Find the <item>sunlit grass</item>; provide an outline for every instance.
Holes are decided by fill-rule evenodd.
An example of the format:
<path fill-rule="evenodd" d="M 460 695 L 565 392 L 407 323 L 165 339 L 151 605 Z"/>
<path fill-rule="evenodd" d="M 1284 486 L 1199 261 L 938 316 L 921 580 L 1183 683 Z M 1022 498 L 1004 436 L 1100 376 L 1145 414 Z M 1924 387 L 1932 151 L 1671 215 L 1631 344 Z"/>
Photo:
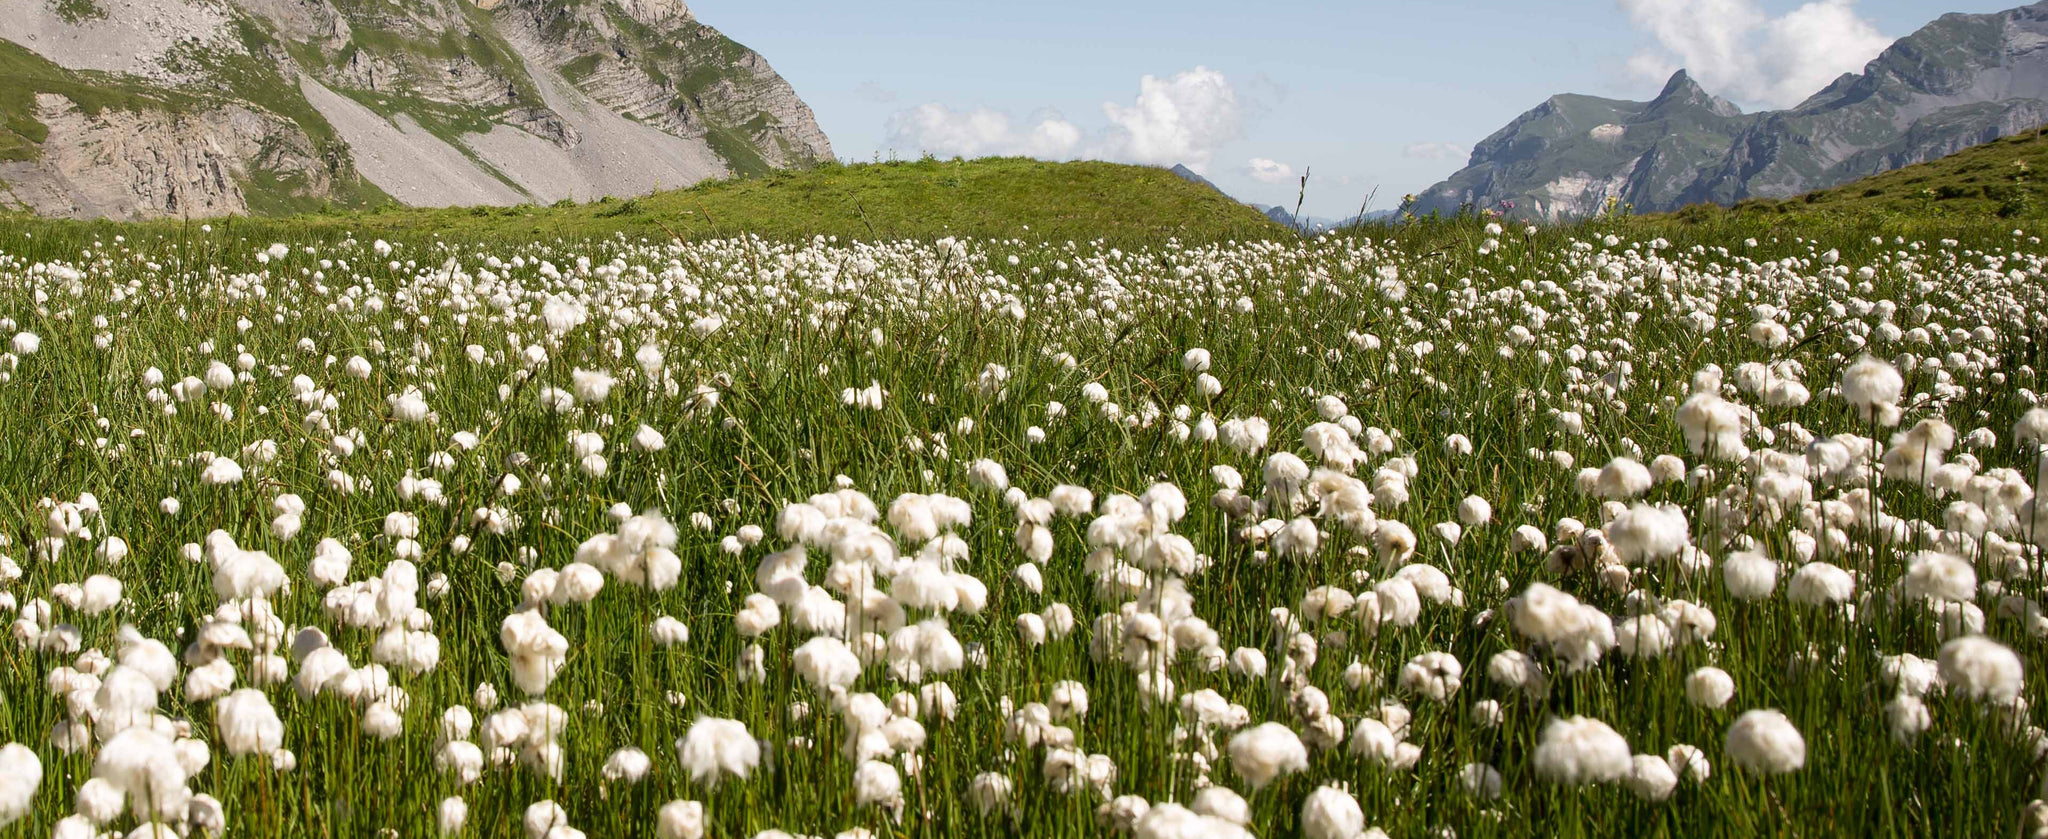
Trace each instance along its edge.
<path fill-rule="evenodd" d="M 2005 228 L 1875 241 L 1862 229 L 1811 242 L 1749 229 L 1607 228 L 1487 232 L 1476 221 L 1302 241 L 1104 246 L 1015 240 L 877 244 L 394 235 L 388 256 L 330 226 L 259 240 L 211 232 L 28 227 L 0 232 L 0 331 L 33 333 L 41 346 L 0 366 L 0 528 L 22 576 L 3 585 L 17 617 L 56 586 L 108 573 L 125 583 L 123 605 L 94 616 L 57 604 L 49 614 L 112 657 L 124 623 L 181 651 L 214 612 L 213 570 L 180 554 L 217 529 L 281 562 L 292 580 L 269 604 L 288 627 L 319 626 L 356 667 L 368 663 L 378 633 L 339 624 L 306 571 L 317 541 L 332 536 L 355 554 L 348 580 L 379 576 L 395 557 L 386 514 L 418 514 L 421 581 L 445 576 L 445 594 L 421 594 L 441 656 L 429 673 L 391 672 L 406 696 L 403 735 L 383 742 L 364 732 L 364 703 L 267 686 L 296 769 L 221 747 L 212 706 L 166 690 L 157 707 L 214 748 L 189 789 L 221 800 L 231 836 L 434 835 L 438 802 L 460 795 L 477 835 L 518 835 L 528 804 L 551 799 L 589 836 L 650 835 L 665 802 L 702 801 L 713 834 L 1094 835 L 1111 830 L 1099 791 L 1053 792 L 1044 749 L 1009 740 L 1004 708 L 1046 701 L 1055 681 L 1085 684 L 1091 709 L 1069 725 L 1079 750 L 1114 762 L 1112 795 L 1186 804 L 1212 783 L 1244 794 L 1257 836 L 1299 836 L 1303 799 L 1339 782 L 1387 835 L 2014 835 L 2041 786 L 2039 713 L 1931 692 L 1932 728 L 1908 744 L 1891 736 L 1882 655 L 1936 656 L 1945 636 L 1923 606 L 1889 593 L 1927 533 L 1894 544 L 1852 531 L 1852 550 L 1825 559 L 1859 572 L 1855 617 L 1786 600 L 1803 515 L 1710 517 L 1710 500 L 1757 477 L 1734 462 L 1642 497 L 1686 510 L 1692 544 L 1718 561 L 1743 537 L 1784 565 L 1773 597 L 1733 600 L 1718 569 L 1692 575 L 1658 562 L 1630 573 L 1632 596 L 1513 548 L 1511 531 L 1528 523 L 1555 540 L 1560 518 L 1603 524 L 1601 503 L 1575 487 L 1577 468 L 1669 453 L 1698 468 L 1675 416 L 1698 370 L 1719 364 L 1733 399 L 1756 410 L 1745 444 L 1805 456 L 1787 427 L 1886 438 L 1829 391 L 1877 314 L 1830 307 L 1892 300 L 1901 328 L 1940 323 L 1944 334 L 1868 347 L 1883 358 L 1939 357 L 1953 390 L 1936 397 L 1935 369 L 1907 371 L 1905 428 L 1934 415 L 1998 440 L 1955 450 L 2034 479 L 2034 449 L 2011 438 L 2040 385 L 2043 248 Z M 1366 482 L 1395 456 L 1414 459 L 1407 503 L 1373 509 L 1417 534 L 1413 563 L 1433 564 L 1463 594 L 1463 606 L 1426 603 L 1412 627 L 1334 618 L 1302 678 L 1325 693 L 1346 734 L 1396 701 L 1413 714 L 1402 739 L 1421 749 L 1414 767 L 1394 770 L 1338 747 L 1312 751 L 1308 769 L 1255 792 L 1232 766 L 1222 731 L 1205 752 L 1176 703 L 1149 703 L 1114 637 L 1092 656 L 1093 620 L 1137 596 L 1098 597 L 1085 518 L 1055 517 L 1041 594 L 1019 583 L 1014 504 L 969 482 L 970 464 L 989 458 L 1031 499 L 1072 483 L 1103 499 L 1171 482 L 1188 498 L 1187 516 L 1171 526 L 1212 563 L 1185 583 L 1222 650 L 1262 649 L 1266 678 L 1206 671 L 1192 649 L 1165 670 L 1179 695 L 1211 687 L 1258 722 L 1304 730 L 1272 611 L 1323 585 L 1366 596 L 1394 571 L 1327 515 L 1315 553 L 1282 559 L 1211 502 L 1213 465 L 1233 465 L 1259 498 L 1268 455 L 1295 452 L 1326 394 L 1391 444 L 1355 468 Z M 895 808 L 857 805 L 844 722 L 789 664 L 808 635 L 783 622 L 759 639 L 765 681 L 742 684 L 735 621 L 786 506 L 838 488 L 842 477 L 885 510 L 900 493 L 949 493 L 974 505 L 959 569 L 987 586 L 986 608 L 947 616 L 969 665 L 923 678 L 958 695 L 955 719 L 918 713 L 928 733 Z M 505 707 L 525 703 L 498 635 L 532 569 L 565 567 L 619 505 L 662 512 L 679 530 L 680 580 L 661 592 L 610 579 L 594 601 L 547 606 L 546 622 L 568 640 L 566 664 L 540 697 L 568 712 L 560 780 L 514 761 L 463 787 L 435 766 L 440 714 L 492 684 Z M 1537 581 L 1561 588 L 1619 621 L 1658 599 L 1685 598 L 1719 618 L 1713 638 L 1650 659 L 1608 654 L 1573 674 L 1508 625 L 1505 602 Z M 49 733 L 72 713 L 44 679 L 79 657 L 10 640 L 0 661 L 0 738 L 35 750 L 45 774 L 26 815 L 0 834 L 41 836 L 73 810 L 98 746 L 63 755 Z M 1690 743 L 1712 761 L 1712 776 L 1651 803 L 1615 783 L 1570 788 L 1541 780 L 1533 756 L 1547 719 L 1576 715 L 1605 720 L 1643 755 Z M 2019 567 L 1976 552 L 1985 633 L 2020 653 L 2030 700 L 2040 693 L 2042 571 L 2027 528 Z M 768 746 L 754 776 L 712 787 L 689 780 L 675 744 L 699 716 L 737 719 Z M 1743 772 L 1723 752 L 1730 722 L 1753 708 L 1780 708 L 1806 739 L 1805 767 L 1770 778 Z M 1811 402 L 1774 408 L 1732 386 L 1740 364 L 1798 361 Z M 1462 662 L 1462 685 L 1441 704 L 1397 685 L 1404 663 L 1435 650 Z M 1256 453 L 1181 438 L 1206 415 L 1267 419 L 1272 440 Z M 151 400 L 150 368 L 171 384 L 247 353 L 247 378 L 193 400 Z M 1875 491 L 1888 514 L 1947 528 L 1948 497 L 1894 479 Z M 37 557 L 51 507 L 91 493 L 101 510 L 52 562 Z M 1540 698 L 1490 680 L 1488 659 L 1516 648 L 1551 667 L 1552 689 Z M 606 370 L 619 381 L 603 401 L 547 410 L 541 388 L 571 389 L 573 370 Z M 1686 674 L 1711 664 L 1734 677 L 1734 700 L 1711 711 L 1686 702 Z M 1079 626 L 1066 639 L 1025 645 L 1015 619 L 1066 603 Z M 1449 542 L 1432 532 L 1471 494 L 1491 501 L 1492 520 Z M 603 781 L 607 756 L 630 745 L 653 757 L 653 773 L 637 784 Z M 1012 809 L 983 813 L 968 787 L 984 771 L 1010 779 Z M 920 689 L 873 662 L 852 688 L 887 700 Z M 1774 348 L 1744 337 L 1761 303 L 1795 334 Z M 272 501 L 289 491 L 307 504 L 295 538 L 276 537 Z M 588 319 L 552 336 L 542 317 L 551 298 L 584 303 Z M 248 473 L 239 483 L 202 485 L 203 451 L 235 459 Z M 434 421 L 400 422 L 386 397 L 420 387 Z M 603 436 L 605 469 L 593 476 L 570 448 L 576 430 Z M 1474 797 L 1459 780 L 1468 763 L 1500 772 L 1500 798 Z M 1221 393 L 1205 398 L 1182 356 L 1205 347 Z M 689 626 L 687 644 L 656 647 L 646 627 L 663 614 Z M 398 495 L 406 475 L 441 480 L 445 506 Z M 495 505 L 524 525 L 492 536 L 474 514 Z M 735 556 L 719 543 L 751 523 L 768 536 Z M 886 394 L 875 410 L 845 405 L 841 392 L 875 385 Z M 251 686 L 252 651 L 231 650 L 237 688 Z M 133 552 L 112 566 L 93 553 L 114 535 Z M 1480 700 L 1500 702 L 1499 726 L 1473 721 Z M 642 424 L 665 436 L 658 452 L 633 446 Z M 652 376 L 634 358 L 649 343 L 665 356 Z M 820 584 L 830 552 L 813 547 L 807 577 Z M 262 440 L 278 449 L 267 465 L 244 450 Z M 1356 690 L 1344 673 L 1356 661 L 1373 672 Z M 296 375 L 334 400 L 300 399 Z M 1814 479 L 1814 503 L 1844 491 Z M 1083 393 L 1100 384 L 1117 417 Z M 1951 341 L 1949 326 L 1994 334 Z"/>

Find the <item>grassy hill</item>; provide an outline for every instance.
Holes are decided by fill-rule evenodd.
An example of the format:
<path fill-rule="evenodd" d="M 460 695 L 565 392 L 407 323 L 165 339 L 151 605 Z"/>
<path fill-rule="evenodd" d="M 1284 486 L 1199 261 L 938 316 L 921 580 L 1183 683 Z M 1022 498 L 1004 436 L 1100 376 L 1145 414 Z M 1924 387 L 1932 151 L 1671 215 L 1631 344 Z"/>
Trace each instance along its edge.
<path fill-rule="evenodd" d="M 1969 148 L 1943 158 L 1909 166 L 1787 199 L 1750 199 L 1725 209 L 1701 205 L 1670 214 L 1680 220 L 1702 220 L 1726 213 L 1745 216 L 1810 216 L 1970 223 L 2000 219 L 2016 221 L 2048 219 L 2048 125 L 2044 127 Z"/>
<path fill-rule="evenodd" d="M 587 204 L 429 209 L 391 208 L 267 218 L 216 219 L 210 224 L 251 236 L 301 237 L 345 233 L 397 236 L 435 234 L 465 238 L 582 238 L 616 234 L 712 238 L 748 233 L 772 239 L 797 239 L 820 235 L 867 239 L 933 238 L 953 235 L 1061 240 L 1159 241 L 1171 236 L 1199 241 L 1284 235 L 1286 230 L 1252 208 L 1158 168 L 1096 162 L 1055 163 L 1016 158 L 987 158 L 825 166 L 717 182 L 625 200 L 607 199 Z M 0 225 L 62 233 L 121 232 L 138 235 L 176 232 L 185 222 L 68 222 L 14 217 Z"/>

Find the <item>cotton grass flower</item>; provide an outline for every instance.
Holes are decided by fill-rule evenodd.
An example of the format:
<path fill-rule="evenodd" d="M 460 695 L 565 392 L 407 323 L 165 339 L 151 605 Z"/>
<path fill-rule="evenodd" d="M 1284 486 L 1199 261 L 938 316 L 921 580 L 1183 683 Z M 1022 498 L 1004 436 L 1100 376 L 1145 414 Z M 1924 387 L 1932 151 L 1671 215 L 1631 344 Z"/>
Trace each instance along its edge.
<path fill-rule="evenodd" d="M 1599 470 L 1595 482 L 1594 494 L 1601 498 L 1627 500 L 1641 495 L 1650 489 L 1653 482 L 1650 470 L 1634 459 L 1618 456 Z"/>
<path fill-rule="evenodd" d="M 1219 426 L 1220 438 L 1226 446 L 1241 455 L 1250 456 L 1266 447 L 1270 436 L 1270 426 L 1264 418 L 1253 417 L 1242 419 L 1230 419 Z"/>
<path fill-rule="evenodd" d="M 834 689 L 843 689 L 851 685 L 861 674 L 861 661 L 840 639 L 824 636 L 811 639 L 798 647 L 792 657 L 792 663 L 798 675 L 822 696 L 831 694 Z"/>
<path fill-rule="evenodd" d="M 1220 818 L 1204 815 L 1174 803 L 1165 803 L 1151 808 L 1131 826 L 1134 839 L 1192 839 L 1196 837 L 1209 837 L 1213 839 L 1249 839 L 1252 834 L 1242 826 Z"/>
<path fill-rule="evenodd" d="M 78 789 L 75 797 L 76 813 L 93 824 L 107 824 L 118 819 L 126 805 L 125 794 L 121 789 L 101 778 L 89 778 Z"/>
<path fill-rule="evenodd" d="M 1689 451 L 1719 461 L 1738 462 L 1747 458 L 1750 453 L 1742 435 L 1751 415 L 1740 405 L 1723 399 L 1711 392 L 1698 392 L 1679 406 L 1677 418 Z"/>
<path fill-rule="evenodd" d="M 1228 752 L 1233 770 L 1255 789 L 1262 789 L 1281 776 L 1307 770 L 1308 754 L 1298 735 L 1283 724 L 1268 722 L 1241 731 L 1229 740 Z"/>
<path fill-rule="evenodd" d="M 976 775 L 968 784 L 968 798 L 985 818 L 1010 806 L 1010 800 L 1014 790 L 1014 785 L 1007 776 L 992 772 L 985 772 Z"/>
<path fill-rule="evenodd" d="M 1760 553 L 1740 551 L 1730 555 L 1723 560 L 1722 566 L 1724 582 L 1729 595 L 1739 600 L 1758 600 L 1768 597 L 1775 590 L 1779 569 L 1778 564 Z"/>
<path fill-rule="evenodd" d="M 1763 774 L 1781 774 L 1798 770 L 1805 765 L 1807 750 L 1804 738 L 1783 713 L 1775 709 L 1758 709 L 1744 712 L 1728 728 L 1723 754 L 1738 767 Z"/>
<path fill-rule="evenodd" d="M 1300 822 L 1303 834 L 1308 839 L 1355 839 L 1363 834 L 1365 826 L 1365 816 L 1357 801 L 1345 790 L 1336 786 L 1324 785 L 1310 793 L 1303 801 Z"/>
<path fill-rule="evenodd" d="M 1967 698 L 1999 704 L 2010 704 L 2020 696 L 2023 685 L 2023 666 L 2020 658 L 2011 648 L 1983 636 L 1969 636 L 1950 640 L 1941 647 L 1938 657 L 1940 678 L 1950 689 Z"/>
<path fill-rule="evenodd" d="M 608 783 L 634 784 L 645 778 L 653 768 L 651 758 L 643 751 L 637 748 L 627 747 L 616 750 L 607 758 L 600 771 L 600 776 Z"/>
<path fill-rule="evenodd" d="M 1458 774 L 1460 786 L 1469 794 L 1481 800 L 1493 800 L 1499 798 L 1502 789 L 1503 779 L 1499 771 L 1486 764 L 1471 763 L 1462 766 Z"/>
<path fill-rule="evenodd" d="M 1907 596 L 1935 601 L 1964 602 L 1974 600 L 1977 592 L 1977 576 L 1974 568 L 1968 561 L 1956 556 L 1935 551 L 1921 551 L 1909 558 L 1906 573 L 1900 582 L 1901 591 Z"/>
<path fill-rule="evenodd" d="M 205 485 L 216 486 L 230 485 L 238 483 L 243 479 L 244 469 L 232 459 L 218 456 L 210 461 L 200 474 L 200 482 Z"/>
<path fill-rule="evenodd" d="M 262 691 L 252 688 L 244 688 L 215 703 L 214 708 L 216 728 L 230 756 L 269 755 L 282 747 L 284 725 Z"/>
<path fill-rule="evenodd" d="M 1471 495 L 1460 501 L 1456 510 L 1459 521 L 1464 527 L 1477 527 L 1488 523 L 1492 520 L 1493 512 L 1491 504 L 1485 499 L 1476 495 Z"/>
<path fill-rule="evenodd" d="M 1630 770 L 1622 779 L 1622 785 L 1638 798 L 1648 802 L 1659 802 L 1669 798 L 1678 785 L 1679 779 L 1671 765 L 1664 757 L 1655 755 L 1636 755 L 1631 760 Z"/>
<path fill-rule="evenodd" d="M 1813 562 L 1802 566 L 1794 573 L 1787 586 L 1787 597 L 1795 603 L 1810 606 L 1825 606 L 1846 603 L 1853 597 L 1855 589 L 1855 578 L 1842 568 L 1823 562 Z"/>
<path fill-rule="evenodd" d="M 689 639 L 689 629 L 683 622 L 670 616 L 663 615 L 655 619 L 649 626 L 649 637 L 657 646 L 670 647 L 686 644 Z"/>
<path fill-rule="evenodd" d="M 1904 381 L 1896 367 L 1866 354 L 1842 370 L 1840 389 L 1843 398 L 1862 420 L 1884 426 L 1896 425 L 1900 419 L 1897 404 L 1903 393 Z"/>
<path fill-rule="evenodd" d="M 565 663 L 568 646 L 567 639 L 547 624 L 544 617 L 537 611 L 530 609 L 512 613 L 501 624 L 500 641 L 511 660 L 515 684 L 529 696 L 544 694 Z"/>
<path fill-rule="evenodd" d="M 192 796 L 187 786 L 190 772 L 181 761 L 173 738 L 150 727 L 132 726 L 121 730 L 103 743 L 93 765 L 93 775 L 120 790 L 127 797 L 131 814 L 139 820 L 146 820 L 153 814 L 182 813 Z"/>
<path fill-rule="evenodd" d="M 541 839 L 555 835 L 555 831 L 568 826 L 568 816 L 565 810 L 552 800 L 543 800 L 529 805 L 524 812 L 522 822 L 529 839 Z"/>
<path fill-rule="evenodd" d="M 1230 788 L 1218 785 L 1204 788 L 1196 793 L 1190 805 L 1193 812 L 1242 826 L 1248 826 L 1251 821 L 1250 805 L 1243 797 Z"/>
<path fill-rule="evenodd" d="M 870 759 L 861 763 L 854 773 L 854 786 L 856 804 L 877 806 L 889 809 L 900 807 L 902 803 L 902 783 L 900 775 L 892 765 Z"/>
<path fill-rule="evenodd" d="M 450 796 L 443 799 L 437 807 L 437 829 L 441 836 L 452 836 L 460 833 L 467 824 L 469 809 L 465 801 L 458 796 Z"/>
<path fill-rule="evenodd" d="M 1663 655 L 1673 648 L 1675 641 L 1672 631 L 1660 615 L 1639 615 L 1615 623 L 1615 650 L 1630 658 L 1645 659 L 1655 658 Z"/>
<path fill-rule="evenodd" d="M 1722 669 L 1714 667 L 1702 667 L 1688 675 L 1685 682 L 1685 691 L 1688 701 L 1697 706 L 1717 710 L 1732 699 L 1735 692 L 1734 679 Z"/>
<path fill-rule="evenodd" d="M 1446 652 L 1436 651 L 1415 656 L 1400 671 L 1399 684 L 1403 689 L 1438 702 L 1446 702 L 1460 687 L 1463 667 L 1454 656 Z"/>
<path fill-rule="evenodd" d="M 1613 620 L 1598 609 L 1544 583 L 1532 583 L 1522 595 L 1509 601 L 1505 608 L 1514 629 L 1529 639 L 1545 644 L 1573 670 L 1582 669 L 1597 663 L 1604 653 L 1617 645 Z"/>
<path fill-rule="evenodd" d="M 705 808 L 700 801 L 675 800 L 663 805 L 657 814 L 656 836 L 660 839 L 702 839 L 707 829 Z"/>
<path fill-rule="evenodd" d="M 43 765 L 35 753 L 19 743 L 9 743 L 0 749 L 0 828 L 13 823 L 26 815 L 43 778 Z"/>
<path fill-rule="evenodd" d="M 577 369 L 572 371 L 573 390 L 578 401 L 586 405 L 592 405 L 603 402 L 608 396 L 616 380 L 606 371 Z"/>
<path fill-rule="evenodd" d="M 1555 719 L 1546 725 L 1534 755 L 1534 764 L 1539 777 L 1548 781 L 1569 785 L 1582 785 L 1620 780 L 1631 771 L 1632 760 L 1626 740 L 1605 723 L 1593 718 L 1575 716 L 1567 719 Z"/>
<path fill-rule="evenodd" d="M 1689 526 L 1683 512 L 1675 506 L 1653 506 L 1639 503 L 1611 521 L 1604 531 L 1622 561 L 1632 566 L 1675 556 L 1689 544 Z"/>
<path fill-rule="evenodd" d="M 736 720 L 700 716 L 683 738 L 677 740 L 678 759 L 693 781 L 715 788 L 727 775 L 746 780 L 762 758 L 760 748 L 744 724 Z"/>
<path fill-rule="evenodd" d="M 1887 727 L 1894 740 L 1902 744 L 1910 744 L 1932 726 L 1932 717 L 1926 705 L 1919 697 L 1901 692 L 1884 704 L 1883 709 Z"/>

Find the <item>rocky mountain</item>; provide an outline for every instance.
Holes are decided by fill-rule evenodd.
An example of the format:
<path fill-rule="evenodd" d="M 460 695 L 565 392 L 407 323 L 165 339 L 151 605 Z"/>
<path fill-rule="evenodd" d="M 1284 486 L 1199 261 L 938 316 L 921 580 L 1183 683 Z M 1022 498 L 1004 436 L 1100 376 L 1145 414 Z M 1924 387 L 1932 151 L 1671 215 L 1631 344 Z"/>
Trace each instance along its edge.
<path fill-rule="evenodd" d="M 1889 47 L 1860 74 L 1847 74 L 1793 108 L 1748 114 L 1709 94 L 1681 70 L 1650 103 L 1565 94 L 1553 97 L 1475 146 L 1467 167 L 1417 196 L 1412 213 L 1453 212 L 1464 206 L 1556 220 L 1596 215 L 1611 201 L 1632 205 L 1637 212 L 1666 211 L 1697 202 L 1732 203 L 1751 197 L 1782 198 L 1939 157 L 2048 122 L 2048 1 L 1993 14 L 1947 14 Z"/>
<path fill-rule="evenodd" d="M 636 195 L 713 178 L 804 165 L 833 155 L 809 108 L 761 56 L 698 21 L 681 0 L 0 0 L 0 204 L 60 217 L 195 217 L 399 203 L 418 206 L 508 204 Z"/>
<path fill-rule="evenodd" d="M 1194 183 L 1208 187 L 1220 193 L 1223 192 L 1220 186 L 1183 164 L 1176 164 L 1168 170 L 1173 174 Z"/>

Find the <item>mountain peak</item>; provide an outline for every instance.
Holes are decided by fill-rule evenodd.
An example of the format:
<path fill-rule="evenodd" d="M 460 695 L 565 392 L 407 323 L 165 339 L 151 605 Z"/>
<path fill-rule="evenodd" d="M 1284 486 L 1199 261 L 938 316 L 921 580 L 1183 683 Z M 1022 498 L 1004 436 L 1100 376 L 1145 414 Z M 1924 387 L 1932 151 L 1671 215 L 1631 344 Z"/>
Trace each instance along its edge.
<path fill-rule="evenodd" d="M 1687 93 L 1695 90 L 1704 92 L 1692 78 L 1686 69 L 1680 68 L 1670 76 L 1657 98 L 1662 99 Z"/>
<path fill-rule="evenodd" d="M 1693 106 L 1703 108 L 1719 116 L 1730 117 L 1741 115 L 1741 110 L 1731 102 L 1711 94 L 1689 75 L 1688 71 L 1681 68 L 1672 75 L 1658 95 L 1649 104 L 1649 110 L 1659 110 L 1674 106 Z"/>
<path fill-rule="evenodd" d="M 1210 188 L 1220 193 L 1222 189 L 1210 180 L 1183 164 L 1176 164 L 1168 170 L 1173 174 L 1184 179 Z"/>

